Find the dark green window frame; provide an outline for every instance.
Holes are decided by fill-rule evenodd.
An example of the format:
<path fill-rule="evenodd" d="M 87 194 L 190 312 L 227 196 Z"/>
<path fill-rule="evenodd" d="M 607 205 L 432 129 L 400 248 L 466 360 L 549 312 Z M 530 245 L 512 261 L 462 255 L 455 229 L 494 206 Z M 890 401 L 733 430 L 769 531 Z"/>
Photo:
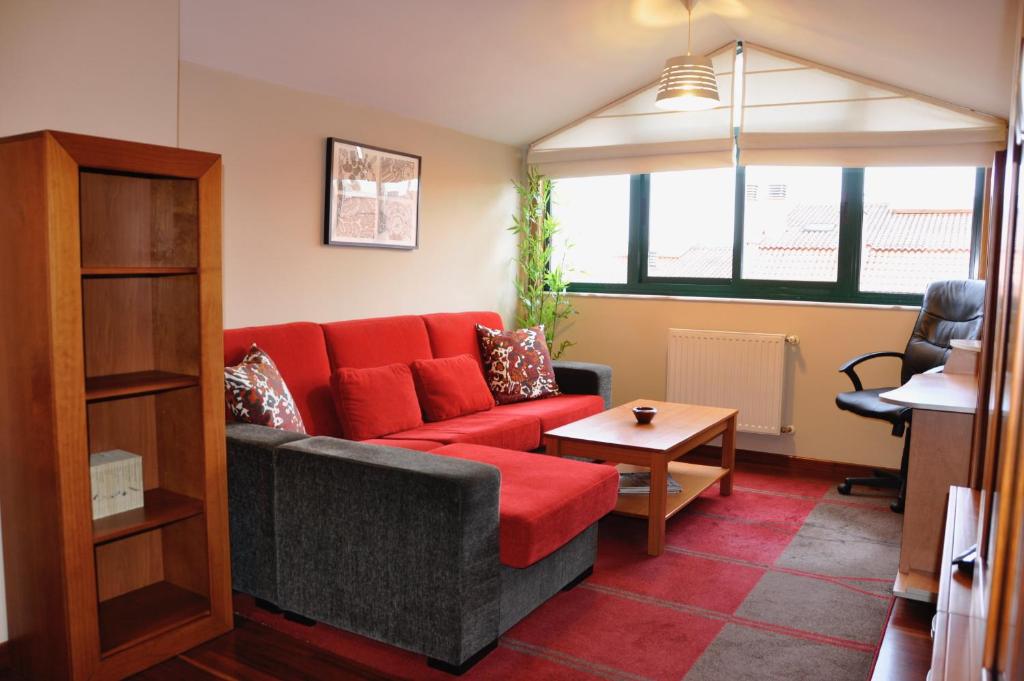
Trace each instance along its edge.
<path fill-rule="evenodd" d="M 735 175 L 735 216 L 732 267 L 732 278 L 726 279 L 652 277 L 648 275 L 650 174 L 631 175 L 630 183 L 629 238 L 626 283 L 572 283 L 569 288 L 570 292 L 751 299 L 920 306 L 923 296 L 919 294 L 906 294 L 863 292 L 859 290 L 863 211 L 864 168 L 843 168 L 842 179 L 837 278 L 836 282 L 813 282 L 741 279 L 745 198 L 745 167 L 738 166 Z M 985 168 L 976 168 L 970 263 L 970 275 L 975 277 L 980 240 L 985 178 Z"/>

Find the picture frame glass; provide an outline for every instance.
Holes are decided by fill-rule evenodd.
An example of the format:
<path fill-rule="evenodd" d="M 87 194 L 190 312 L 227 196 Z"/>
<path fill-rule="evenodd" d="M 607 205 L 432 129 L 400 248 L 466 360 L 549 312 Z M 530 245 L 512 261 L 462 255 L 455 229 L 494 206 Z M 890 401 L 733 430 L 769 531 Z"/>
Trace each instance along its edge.
<path fill-rule="evenodd" d="M 390 248 L 416 248 L 418 244 L 418 213 L 421 157 L 330 138 L 328 142 L 328 169 L 324 243 L 331 245 L 372 246 Z"/>

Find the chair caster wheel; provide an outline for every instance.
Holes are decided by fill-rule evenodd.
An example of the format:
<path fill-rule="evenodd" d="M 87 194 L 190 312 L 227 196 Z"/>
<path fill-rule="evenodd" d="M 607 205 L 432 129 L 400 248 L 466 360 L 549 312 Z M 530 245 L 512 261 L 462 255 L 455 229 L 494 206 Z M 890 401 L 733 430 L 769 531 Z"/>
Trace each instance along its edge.
<path fill-rule="evenodd" d="M 837 488 L 838 493 L 845 495 L 850 495 L 852 491 L 852 487 L 849 482 L 845 482 L 838 485 Z"/>
<path fill-rule="evenodd" d="M 904 500 L 898 500 L 890 504 L 890 508 L 893 512 L 902 514 L 904 511 Z"/>

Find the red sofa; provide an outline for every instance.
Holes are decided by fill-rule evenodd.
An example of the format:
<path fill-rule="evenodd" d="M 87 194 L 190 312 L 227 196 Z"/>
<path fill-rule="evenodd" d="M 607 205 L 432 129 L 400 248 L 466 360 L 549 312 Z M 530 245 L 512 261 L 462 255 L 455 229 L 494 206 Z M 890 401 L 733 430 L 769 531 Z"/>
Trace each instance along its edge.
<path fill-rule="evenodd" d="M 346 436 L 336 413 L 330 387 L 330 376 L 338 367 L 366 368 L 467 354 L 480 358 L 475 329 L 477 322 L 493 328 L 503 328 L 500 316 L 492 312 L 466 312 L 376 318 L 334 322 L 322 325 L 306 322 L 234 329 L 225 331 L 225 365 L 236 364 L 254 342 L 273 358 L 290 390 L 310 435 Z M 523 451 L 535 449 L 541 445 L 543 432 L 602 411 L 606 406 L 606 397 L 599 394 L 564 394 L 551 398 L 498 406 L 490 410 L 437 422 L 429 422 L 418 428 L 390 434 L 367 442 L 425 451 L 456 443 L 477 444 Z"/>
<path fill-rule="evenodd" d="M 588 574 L 596 554 L 596 521 L 615 507 L 618 477 L 614 468 L 526 453 L 542 445 L 542 432 L 604 410 L 610 396 L 610 369 L 595 364 L 554 363 L 562 395 L 509 405 L 422 426 L 355 444 L 347 441 L 335 407 L 329 380 L 337 368 L 367 368 L 470 353 L 482 373 L 475 324 L 501 328 L 501 317 L 490 311 L 363 319 L 321 324 L 302 322 L 225 331 L 225 365 L 236 364 L 254 342 L 273 358 L 295 401 L 310 438 L 256 426 L 228 426 L 228 444 L 233 573 L 235 588 L 307 618 L 323 621 L 427 655 L 440 667 L 456 672 L 475 662 L 498 636 L 572 579 Z M 432 539 L 422 527 L 400 541 L 379 539 L 405 531 L 406 503 L 415 493 L 425 497 L 413 507 L 426 514 L 436 505 L 437 517 L 456 525 Z M 335 578 L 335 573 L 367 573 L 367 561 L 378 561 L 369 574 L 401 574 L 399 596 L 377 582 L 353 585 Z M 450 610 L 452 599 L 467 604 L 466 586 L 482 604 L 441 618 L 414 613 Z M 327 548 L 345 543 L 346 535 L 361 545 L 377 542 L 361 557 Z M 365 533 L 365 507 L 376 507 L 374 532 Z M 468 501 L 446 510 L 453 494 L 464 494 Z M 460 532 L 470 532 L 445 551 L 445 543 Z M 488 491 L 487 470 L 497 474 L 495 489 Z M 453 479 L 470 491 L 452 492 Z M 324 536 L 325 527 L 337 527 L 337 535 Z M 467 536 L 479 555 L 467 550 Z M 447 594 L 454 584 L 464 592 Z M 371 477 L 378 488 L 366 488 Z"/>

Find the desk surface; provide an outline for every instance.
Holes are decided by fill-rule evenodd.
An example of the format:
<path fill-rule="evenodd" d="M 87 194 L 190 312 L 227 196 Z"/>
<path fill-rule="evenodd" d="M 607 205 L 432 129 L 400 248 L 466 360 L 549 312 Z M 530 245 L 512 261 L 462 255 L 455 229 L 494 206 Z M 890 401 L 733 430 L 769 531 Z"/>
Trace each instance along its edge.
<path fill-rule="evenodd" d="M 977 395 L 977 385 L 976 378 L 970 374 L 925 373 L 915 375 L 904 385 L 879 396 L 882 401 L 918 409 L 972 414 L 976 411 Z"/>

